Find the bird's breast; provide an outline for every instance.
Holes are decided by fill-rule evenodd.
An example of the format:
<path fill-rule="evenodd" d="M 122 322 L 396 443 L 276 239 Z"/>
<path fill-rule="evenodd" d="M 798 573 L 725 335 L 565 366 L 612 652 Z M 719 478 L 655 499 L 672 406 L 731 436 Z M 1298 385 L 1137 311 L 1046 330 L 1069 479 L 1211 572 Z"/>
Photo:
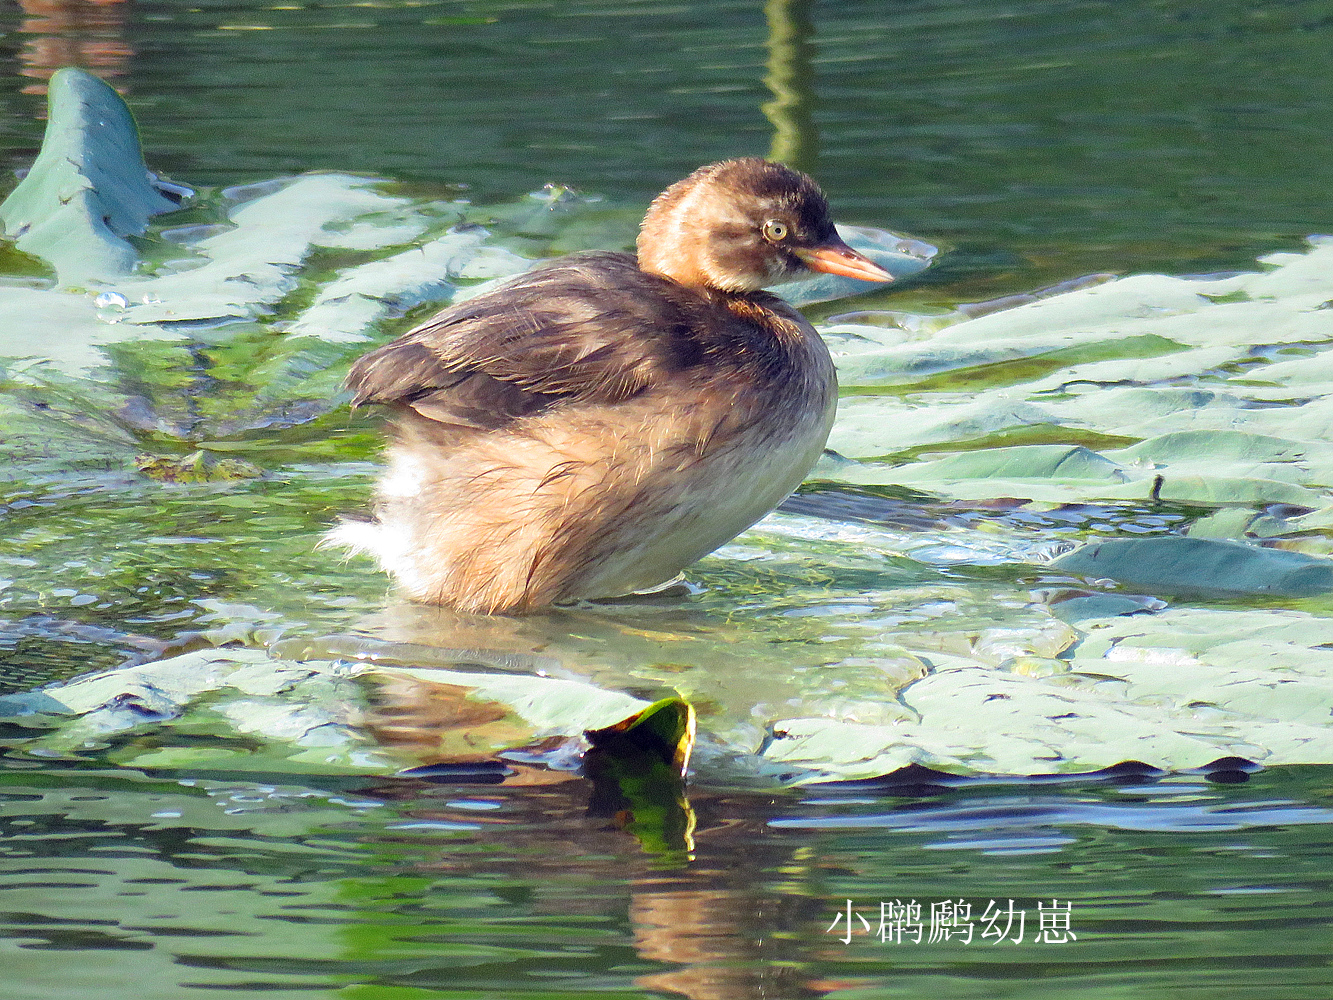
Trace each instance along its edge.
<path fill-rule="evenodd" d="M 770 512 L 797 488 L 823 451 L 836 410 L 836 384 L 831 361 L 820 341 L 808 362 L 783 380 L 739 385 L 722 378 L 692 394 L 679 393 L 664 407 L 661 400 L 645 399 L 639 441 L 652 444 L 626 465 L 637 466 L 627 478 L 619 516 L 608 522 L 601 557 L 589 564 L 584 594 L 610 596 L 650 588 L 674 577 L 683 568 L 728 541 Z"/>

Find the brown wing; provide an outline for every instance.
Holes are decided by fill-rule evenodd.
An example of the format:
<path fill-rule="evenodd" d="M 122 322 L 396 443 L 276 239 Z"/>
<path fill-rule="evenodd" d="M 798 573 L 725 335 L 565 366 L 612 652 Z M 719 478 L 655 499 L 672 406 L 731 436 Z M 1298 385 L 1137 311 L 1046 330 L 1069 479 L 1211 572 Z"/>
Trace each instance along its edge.
<path fill-rule="evenodd" d="M 354 403 L 400 404 L 441 423 L 489 429 L 571 398 L 596 402 L 613 402 L 634 396 L 665 376 L 697 364 L 704 350 L 694 332 L 709 326 L 703 304 L 668 280 L 639 271 L 631 255 L 586 252 L 540 267 L 491 292 L 445 310 L 397 340 L 362 357 L 349 372 L 346 385 L 355 392 Z"/>

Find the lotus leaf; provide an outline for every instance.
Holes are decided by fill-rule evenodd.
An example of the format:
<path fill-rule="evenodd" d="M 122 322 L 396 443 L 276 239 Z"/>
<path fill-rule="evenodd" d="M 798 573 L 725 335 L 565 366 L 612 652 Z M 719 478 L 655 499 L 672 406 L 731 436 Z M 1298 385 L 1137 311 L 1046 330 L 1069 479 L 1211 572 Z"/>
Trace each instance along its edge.
<path fill-rule="evenodd" d="M 1312 450 L 1329 451 L 1329 446 L 1285 439 L 1238 431 L 1217 430 L 1213 431 L 1188 431 L 1165 434 L 1141 442 L 1114 455 L 1117 460 L 1131 461 L 1142 460 L 1158 462 L 1172 462 L 1183 459 L 1201 459 L 1214 462 L 1220 459 L 1262 462 L 1289 462 L 1305 458 Z"/>
<path fill-rule="evenodd" d="M 459 279 L 510 275 L 529 267 L 531 262 L 498 248 L 484 246 L 488 233 L 478 226 L 452 231 L 426 244 L 356 268 L 323 287 L 299 319 L 288 328 L 288 334 L 313 336 L 335 343 L 365 341 L 375 333 L 377 323 L 388 316 L 399 315 L 420 304 L 430 302 L 445 303 L 452 297 Z"/>
<path fill-rule="evenodd" d="M 1054 559 L 1051 564 L 1056 569 L 1091 578 L 1107 578 L 1137 587 L 1170 593 L 1267 594 L 1305 598 L 1333 590 L 1333 561 L 1300 554 L 1217 539 L 1168 535 L 1159 537 L 1112 539 L 1094 542 Z"/>
<path fill-rule="evenodd" d="M 319 462 L 371 456 L 376 439 L 337 411 L 341 373 L 364 344 L 396 333 L 418 310 L 473 295 L 551 253 L 583 245 L 624 246 L 637 211 L 554 188 L 506 206 L 439 205 L 389 193 L 374 179 L 331 174 L 286 178 L 204 198 L 216 221 L 161 234 L 181 244 L 180 257 L 138 272 L 124 233 L 139 232 L 164 202 L 148 179 L 127 112 L 105 137 L 64 107 L 120 106 L 77 74 L 53 84 L 53 127 L 67 122 L 103 163 L 70 172 L 44 158 L 0 213 L 7 220 L 73 183 L 72 214 L 43 224 L 71 250 L 43 249 L 66 289 L 0 287 L 0 309 L 24 318 L 7 335 L 0 395 L 7 533 L 0 548 L 5 635 L 39 627 L 87 640 L 78 608 L 184 594 L 190 641 L 247 645 L 186 653 L 0 698 L 0 712 L 48 750 L 146 767 L 376 773 L 439 758 L 478 761 L 623 725 L 664 696 L 647 726 L 678 751 L 696 709 L 701 722 L 696 771 L 724 783 L 809 782 L 880 775 L 913 762 L 952 772 L 1081 772 L 1131 759 L 1180 770 L 1232 755 L 1273 763 L 1333 762 L 1333 638 L 1327 617 L 1271 606 L 1333 591 L 1333 559 L 1231 540 L 1258 536 L 1321 551 L 1333 526 L 1327 488 L 1333 485 L 1333 309 L 1333 243 L 1267 259 L 1268 270 L 1206 279 L 1098 276 L 1057 291 L 948 310 L 850 313 L 822 326 L 847 391 L 818 478 L 867 488 L 820 486 L 695 567 L 706 591 L 687 601 L 566 608 L 524 620 L 462 620 L 431 609 L 385 605 L 380 578 L 362 564 L 337 565 L 312 546 L 335 512 L 364 504 L 371 466 Z M 883 231 L 844 229 L 844 237 L 902 276 L 927 266 L 934 249 Z M 833 278 L 779 290 L 804 303 L 867 289 Z M 1190 595 L 1265 604 L 1253 609 L 1188 607 Z M 420 706 L 412 737 L 382 699 Z M 124 199 L 103 225 L 90 198 Z M 69 289 L 74 273 L 106 282 L 86 295 Z M 322 622 L 344 631 L 324 640 L 306 638 Z"/>
<path fill-rule="evenodd" d="M 997 478 L 1009 480 L 1034 479 L 1124 481 L 1119 465 L 1081 446 L 1039 445 L 1026 447 L 1000 448 L 964 453 L 913 466 L 905 466 L 895 470 L 900 480 L 906 482 L 926 482 L 968 479 Z"/>
<path fill-rule="evenodd" d="M 126 105 L 109 85 L 84 70 L 65 68 L 53 75 L 48 87 L 48 123 L 40 153 L 28 174 L 0 207 L 0 224 L 20 249 L 51 262 L 64 286 L 81 283 L 88 279 L 130 273 L 137 262 L 137 252 L 123 237 L 145 233 L 150 216 L 179 208 L 179 203 L 155 188 L 144 162 L 136 126 Z"/>

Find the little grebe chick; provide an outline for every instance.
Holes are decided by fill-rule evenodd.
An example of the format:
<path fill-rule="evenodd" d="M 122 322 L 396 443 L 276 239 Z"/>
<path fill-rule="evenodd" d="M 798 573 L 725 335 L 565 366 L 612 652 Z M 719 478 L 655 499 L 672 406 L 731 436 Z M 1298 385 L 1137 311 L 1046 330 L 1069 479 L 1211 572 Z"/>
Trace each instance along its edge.
<path fill-rule="evenodd" d="M 387 404 L 395 418 L 387 469 L 377 488 L 373 522 L 343 522 L 330 540 L 373 555 L 413 599 L 480 613 L 521 612 L 570 599 L 614 597 L 659 586 L 766 515 L 795 489 L 820 455 L 833 422 L 837 384 L 829 352 L 811 325 L 791 306 L 762 288 L 819 270 L 877 282 L 892 277 L 838 238 L 824 196 L 808 176 L 775 163 L 750 157 L 703 167 L 657 196 L 643 221 L 636 255 L 585 251 L 542 265 L 481 296 L 445 310 L 400 338 L 360 358 L 346 379 L 356 404 Z"/>

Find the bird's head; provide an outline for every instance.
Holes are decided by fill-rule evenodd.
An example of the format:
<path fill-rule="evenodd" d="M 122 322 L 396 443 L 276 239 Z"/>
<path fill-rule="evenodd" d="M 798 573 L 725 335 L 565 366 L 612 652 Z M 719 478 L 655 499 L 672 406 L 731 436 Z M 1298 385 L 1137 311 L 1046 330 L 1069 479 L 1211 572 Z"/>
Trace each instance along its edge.
<path fill-rule="evenodd" d="M 685 285 L 743 294 L 822 272 L 869 281 L 892 281 L 891 274 L 845 244 L 836 232 L 825 197 L 816 184 L 802 172 L 759 158 L 744 158 L 704 166 L 658 195 L 644 218 L 637 244 L 640 269 L 662 275 Z"/>

